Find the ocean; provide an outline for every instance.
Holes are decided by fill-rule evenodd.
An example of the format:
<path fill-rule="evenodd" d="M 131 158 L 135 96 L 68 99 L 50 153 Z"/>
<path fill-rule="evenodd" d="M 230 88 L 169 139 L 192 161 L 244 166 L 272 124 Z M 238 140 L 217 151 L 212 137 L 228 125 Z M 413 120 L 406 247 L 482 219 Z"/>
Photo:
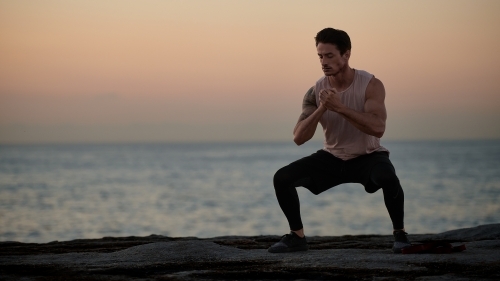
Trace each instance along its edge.
<path fill-rule="evenodd" d="M 290 142 L 277 143 L 209 143 L 169 144 L 81 144 L 53 145 L 0 145 L 0 241 L 12 241 L 41 243 L 86 238 L 100 238 L 108 236 L 146 236 L 154 234 L 176 237 L 196 236 L 202 238 L 231 235 L 281 235 L 288 232 L 288 225 L 275 197 L 272 181 L 275 171 L 293 161 L 313 153 L 322 147 L 321 142 L 311 142 L 299 147 Z M 382 141 L 383 145 L 391 151 L 391 158 L 405 193 L 405 227 L 409 234 L 437 233 L 453 229 L 500 222 L 500 140 L 472 141 Z M 305 231 L 308 236 L 321 235 L 392 234 L 392 225 L 383 201 L 382 190 L 369 195 L 360 184 L 345 184 L 331 189 L 317 196 L 302 187 L 298 188 Z"/>

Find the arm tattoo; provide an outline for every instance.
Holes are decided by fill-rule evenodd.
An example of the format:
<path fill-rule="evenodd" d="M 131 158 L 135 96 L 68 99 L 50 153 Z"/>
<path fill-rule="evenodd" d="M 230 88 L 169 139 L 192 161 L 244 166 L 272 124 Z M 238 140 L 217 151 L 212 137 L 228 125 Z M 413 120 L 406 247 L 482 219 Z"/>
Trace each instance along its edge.
<path fill-rule="evenodd" d="M 316 98 L 314 88 L 316 87 L 312 86 L 306 93 L 303 100 L 302 107 L 302 113 L 299 118 L 299 122 L 305 119 L 313 113 L 317 108 Z"/>

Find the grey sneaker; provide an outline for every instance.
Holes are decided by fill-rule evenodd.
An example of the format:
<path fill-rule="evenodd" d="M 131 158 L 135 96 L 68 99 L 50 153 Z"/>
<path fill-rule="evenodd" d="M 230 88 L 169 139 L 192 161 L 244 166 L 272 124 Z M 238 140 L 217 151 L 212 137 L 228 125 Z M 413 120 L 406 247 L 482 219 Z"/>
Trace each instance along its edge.
<path fill-rule="evenodd" d="M 393 233 L 395 240 L 392 249 L 394 253 L 401 253 L 403 248 L 410 246 L 411 246 L 411 244 L 407 237 L 407 233 L 402 230 L 397 230 L 393 232 Z"/>
<path fill-rule="evenodd" d="M 268 250 L 268 252 L 273 253 L 280 253 L 300 251 L 307 251 L 309 247 L 308 248 L 307 242 L 305 237 L 301 238 L 293 232 L 289 232 L 291 233 L 283 235 L 280 241 L 272 245 Z"/>

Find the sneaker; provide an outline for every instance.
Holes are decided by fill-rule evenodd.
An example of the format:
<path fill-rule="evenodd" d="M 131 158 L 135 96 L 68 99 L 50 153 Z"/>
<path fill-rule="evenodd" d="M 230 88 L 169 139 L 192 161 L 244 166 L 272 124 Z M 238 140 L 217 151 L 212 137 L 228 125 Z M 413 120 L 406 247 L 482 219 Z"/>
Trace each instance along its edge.
<path fill-rule="evenodd" d="M 290 234 L 287 234 L 283 235 L 280 241 L 272 245 L 268 250 L 268 252 L 273 253 L 280 253 L 300 251 L 305 251 L 309 248 L 305 237 L 301 238 L 298 235 L 291 231 Z"/>
<path fill-rule="evenodd" d="M 395 240 L 392 249 L 394 253 L 401 253 L 403 248 L 405 248 L 411 246 L 411 244 L 407 237 L 407 233 L 402 230 L 397 230 L 393 232 L 393 233 Z"/>

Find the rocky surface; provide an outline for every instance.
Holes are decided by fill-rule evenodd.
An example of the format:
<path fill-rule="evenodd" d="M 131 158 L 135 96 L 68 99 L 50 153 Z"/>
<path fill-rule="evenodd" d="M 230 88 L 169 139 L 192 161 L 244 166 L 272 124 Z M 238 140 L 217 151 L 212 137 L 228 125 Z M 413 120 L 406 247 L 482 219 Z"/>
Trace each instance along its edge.
<path fill-rule="evenodd" d="M 410 235 L 411 242 L 418 243 L 433 241 L 445 241 L 454 245 L 465 244 L 468 249 L 463 252 L 444 254 L 417 254 L 407 255 L 391 253 L 392 236 L 364 235 L 329 237 L 308 237 L 311 250 L 306 252 L 283 254 L 270 254 L 266 250 L 271 244 L 279 240 L 280 236 L 232 236 L 201 239 L 194 237 L 175 238 L 153 235 L 146 237 L 123 237 L 119 238 L 107 237 L 100 239 L 86 239 L 42 244 L 11 242 L 0 242 L 0 280 L 270 280 L 453 280 L 500 280 L 500 223 L 465 229 L 454 230 L 438 234 Z"/>

